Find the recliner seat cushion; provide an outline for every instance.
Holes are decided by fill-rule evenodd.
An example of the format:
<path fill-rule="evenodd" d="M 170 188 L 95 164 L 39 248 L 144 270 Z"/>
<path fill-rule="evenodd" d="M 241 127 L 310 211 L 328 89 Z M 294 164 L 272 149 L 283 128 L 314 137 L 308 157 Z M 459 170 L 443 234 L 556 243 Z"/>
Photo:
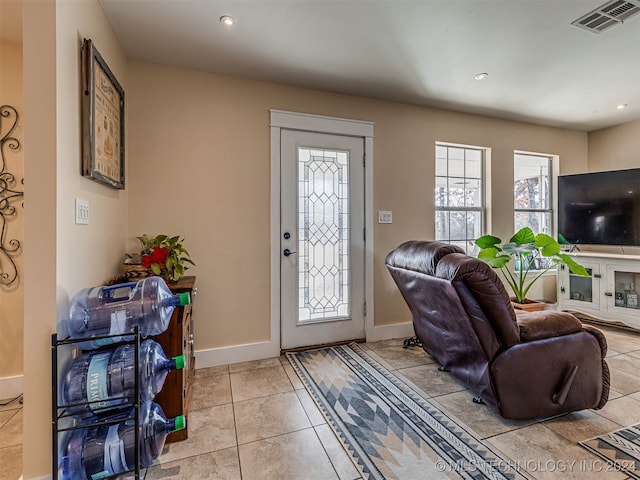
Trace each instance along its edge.
<path fill-rule="evenodd" d="M 516 316 L 520 334 L 520 338 L 522 342 L 528 342 L 546 338 L 561 336 L 579 332 L 583 330 L 582 324 L 579 320 L 569 313 L 557 311 L 522 312 Z"/>

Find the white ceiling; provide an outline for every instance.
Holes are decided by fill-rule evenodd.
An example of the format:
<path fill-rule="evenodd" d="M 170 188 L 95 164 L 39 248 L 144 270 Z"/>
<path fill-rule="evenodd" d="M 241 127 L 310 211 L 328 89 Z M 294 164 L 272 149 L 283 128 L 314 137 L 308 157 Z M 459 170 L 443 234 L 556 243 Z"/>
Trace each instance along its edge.
<path fill-rule="evenodd" d="M 587 131 L 640 119 L 640 14 L 596 36 L 569 23 L 603 4 L 604 0 L 178 0 L 98 0 L 129 58 L 143 61 L 357 95 L 367 96 Z M 221 15 L 233 15 L 238 22 L 228 29 L 218 21 Z M 489 72 L 489 77 L 479 82 L 472 77 L 479 72 Z M 630 105 L 622 111 L 615 108 L 621 103 Z"/>

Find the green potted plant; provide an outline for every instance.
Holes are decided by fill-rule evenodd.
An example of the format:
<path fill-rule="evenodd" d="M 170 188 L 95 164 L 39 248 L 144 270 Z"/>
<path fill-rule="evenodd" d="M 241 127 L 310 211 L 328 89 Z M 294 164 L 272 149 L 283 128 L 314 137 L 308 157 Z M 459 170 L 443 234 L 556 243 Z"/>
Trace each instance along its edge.
<path fill-rule="evenodd" d="M 180 236 L 174 236 L 172 237 L 162 234 L 150 237 L 145 234 L 136 238 L 141 242 L 141 251 L 139 255 L 130 255 L 126 265 L 134 265 L 144 270 L 151 271 L 154 275 L 161 276 L 166 280 L 171 281 L 176 281 L 183 277 L 185 272 L 188 268 L 187 264 L 195 265 L 190 256 L 185 246 L 184 241 Z"/>
<path fill-rule="evenodd" d="M 501 246 L 502 239 L 491 235 L 485 235 L 477 239 L 475 243 L 480 249 L 477 257 L 493 267 L 500 269 L 506 281 L 514 293 L 514 304 L 525 304 L 531 302 L 525 297 L 532 286 L 544 273 L 560 264 L 566 265 L 573 274 L 589 277 L 587 270 L 570 256 L 562 253 L 560 244 L 552 237 L 544 233 L 534 234 L 530 227 L 524 227 L 513 235 L 509 241 Z M 513 271 L 507 266 L 513 258 L 516 267 Z M 540 268 L 542 258 L 551 259 Z"/>

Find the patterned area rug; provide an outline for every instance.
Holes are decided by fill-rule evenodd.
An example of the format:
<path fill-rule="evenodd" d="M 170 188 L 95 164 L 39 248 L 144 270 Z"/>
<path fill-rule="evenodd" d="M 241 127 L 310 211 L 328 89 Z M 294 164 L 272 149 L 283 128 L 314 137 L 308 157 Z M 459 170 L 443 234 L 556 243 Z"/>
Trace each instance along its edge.
<path fill-rule="evenodd" d="M 604 435 L 599 436 L 580 442 L 581 445 L 606 460 L 617 469 L 624 471 L 632 477 L 640 480 L 640 423 L 636 425 L 618 430 Z"/>
<path fill-rule="evenodd" d="M 529 477 L 513 469 L 512 464 L 489 445 L 483 444 L 479 437 L 451 415 L 412 389 L 399 378 L 372 359 L 368 353 L 356 344 L 287 354 L 290 362 L 366 479 L 399 479 L 403 480 L 460 478 L 469 479 L 524 479 Z"/>

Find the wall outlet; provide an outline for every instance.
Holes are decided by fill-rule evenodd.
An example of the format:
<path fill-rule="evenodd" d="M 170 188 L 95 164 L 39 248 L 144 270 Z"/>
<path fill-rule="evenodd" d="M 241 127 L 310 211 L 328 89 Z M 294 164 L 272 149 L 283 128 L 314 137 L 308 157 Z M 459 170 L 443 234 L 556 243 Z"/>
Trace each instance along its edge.
<path fill-rule="evenodd" d="M 378 214 L 378 223 L 381 224 L 391 224 L 392 222 L 392 212 L 390 211 L 379 211 Z"/>
<path fill-rule="evenodd" d="M 89 204 L 88 200 L 76 198 L 75 201 L 75 223 L 78 224 L 85 225 L 89 224 Z"/>

